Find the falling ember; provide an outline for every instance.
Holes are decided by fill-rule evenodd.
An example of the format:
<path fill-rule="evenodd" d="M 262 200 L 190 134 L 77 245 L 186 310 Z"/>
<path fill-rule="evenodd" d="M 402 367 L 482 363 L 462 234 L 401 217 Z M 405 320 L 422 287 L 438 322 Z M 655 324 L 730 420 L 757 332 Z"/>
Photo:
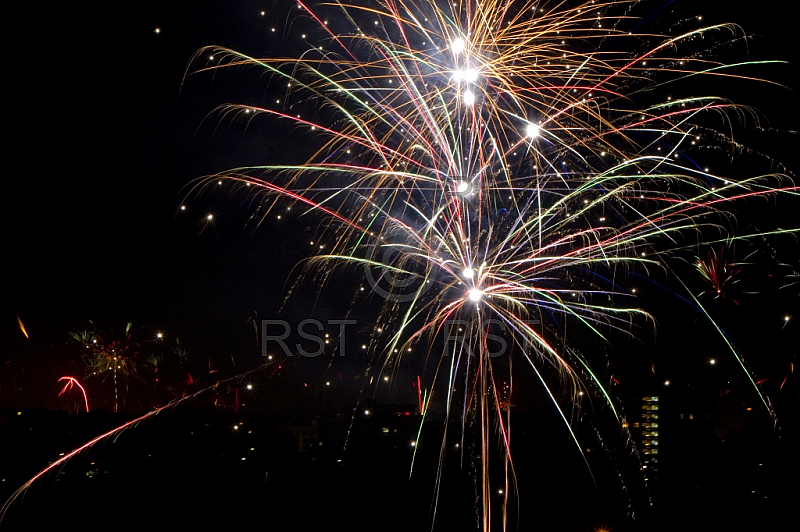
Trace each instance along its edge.
<path fill-rule="evenodd" d="M 20 317 L 18 316 L 17 315 L 19 329 L 20 329 L 25 337 L 29 339 L 29 336 L 23 323 Z"/>
<path fill-rule="evenodd" d="M 424 405 L 423 396 L 421 388 L 421 382 L 420 377 L 421 376 L 417 375 L 416 386 L 417 390 L 418 400 L 419 413 L 421 416 L 424 412 Z"/>

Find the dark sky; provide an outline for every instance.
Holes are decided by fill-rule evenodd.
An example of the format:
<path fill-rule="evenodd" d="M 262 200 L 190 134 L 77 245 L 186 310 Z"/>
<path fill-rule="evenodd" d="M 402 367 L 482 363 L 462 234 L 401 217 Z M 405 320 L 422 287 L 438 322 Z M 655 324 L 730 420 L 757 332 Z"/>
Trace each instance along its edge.
<path fill-rule="evenodd" d="M 203 118 L 225 99 L 256 104 L 272 97 L 272 88 L 262 79 L 250 74 L 207 76 L 182 82 L 189 58 L 203 45 L 223 45 L 255 55 L 297 51 L 305 21 L 283 31 L 290 3 L 203 1 L 144 2 L 110 3 L 99 8 L 75 4 L 36 5 L 13 13 L 9 20 L 20 32 L 6 52 L 6 107 L 4 243 L 5 285 L 2 314 L 3 371 L 64 359 L 67 332 L 88 328 L 90 319 L 102 329 L 120 329 L 130 320 L 141 339 L 158 332 L 181 337 L 190 348 L 205 355 L 237 356 L 245 367 L 260 360 L 250 319 L 270 317 L 279 307 L 291 280 L 291 267 L 309 251 L 298 244 L 313 235 L 313 222 L 289 225 L 265 224 L 257 233 L 245 228 L 249 211 L 237 201 L 211 197 L 180 212 L 185 186 L 195 178 L 236 166 L 299 158 L 298 145 L 267 122 L 246 130 Z M 753 56 L 793 59 L 796 55 L 789 14 L 777 12 L 779 2 L 774 9 L 731 8 L 729 2 L 700 8 L 708 22 L 737 21 L 757 36 L 750 46 Z M 796 128 L 796 92 L 760 89 L 741 93 L 744 100 L 756 100 L 781 130 Z M 797 144 L 795 132 L 776 144 L 769 135 L 753 141 L 780 156 L 797 156 L 786 148 Z M 796 66 L 770 68 L 773 79 L 790 81 L 796 73 Z M 337 315 L 338 300 L 315 307 L 321 318 Z M 16 318 L 22 319 L 31 339 L 22 338 Z M 680 3 L 663 2 L 665 16 Z M 698 10 L 695 2 L 679 7 L 685 12 Z M 213 225 L 202 221 L 209 211 L 216 215 Z M 791 308 L 768 309 L 777 316 Z"/>
<path fill-rule="evenodd" d="M 14 58 L 18 108 L 14 110 L 13 201 L 9 201 L 6 237 L 11 293 L 4 306 L 4 323 L 21 316 L 32 336 L 55 338 L 92 320 L 109 326 L 127 321 L 154 328 L 168 328 L 206 314 L 224 320 L 224 304 L 238 298 L 225 295 L 234 276 L 240 293 L 256 275 L 254 264 L 249 273 L 234 272 L 245 261 L 236 257 L 266 249 L 259 237 L 249 237 L 229 216 L 228 233 L 223 215 L 218 225 L 206 228 L 200 223 L 206 213 L 190 212 L 185 218 L 174 218 L 185 193 L 181 190 L 194 178 L 263 156 L 257 151 L 274 149 L 263 135 L 244 135 L 242 131 L 218 132 L 200 122 L 220 101 L 206 95 L 210 80 L 181 89 L 182 78 L 192 53 L 203 45 L 220 44 L 264 50 L 259 38 L 267 38 L 258 2 L 239 2 L 234 9 L 221 2 L 142 2 L 128 8 L 114 8 L 103 14 L 76 6 L 55 7 L 45 13 L 24 13 L 29 25 L 30 48 L 48 51 L 34 54 L 27 51 Z M 266 90 L 262 86 L 253 90 L 256 99 Z M 278 276 L 268 275 L 272 284 Z"/>

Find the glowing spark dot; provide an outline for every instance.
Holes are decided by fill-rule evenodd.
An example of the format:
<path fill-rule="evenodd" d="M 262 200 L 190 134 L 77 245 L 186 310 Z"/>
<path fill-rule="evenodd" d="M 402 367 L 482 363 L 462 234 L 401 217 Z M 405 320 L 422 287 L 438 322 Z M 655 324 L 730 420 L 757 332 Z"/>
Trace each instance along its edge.
<path fill-rule="evenodd" d="M 475 96 L 473 92 L 471 91 L 465 91 L 463 95 L 463 103 L 466 105 L 470 106 L 474 104 L 475 100 Z"/>
<path fill-rule="evenodd" d="M 207 220 L 209 221 L 213 220 L 213 214 L 208 214 L 206 217 Z"/>
<path fill-rule="evenodd" d="M 535 124 L 528 124 L 526 128 L 526 133 L 527 137 L 534 138 L 538 137 L 540 133 L 540 131 L 539 127 Z"/>
<path fill-rule="evenodd" d="M 186 206 L 185 205 L 181 205 L 180 209 L 181 211 L 185 211 L 186 210 Z"/>
<path fill-rule="evenodd" d="M 456 38 L 451 44 L 451 50 L 453 54 L 457 55 L 464 51 L 465 45 L 464 40 L 460 38 Z"/>
<path fill-rule="evenodd" d="M 249 384 L 245 387 L 249 390 L 252 390 L 253 389 L 253 385 L 251 384 Z"/>
<path fill-rule="evenodd" d="M 156 27 L 154 31 L 157 35 L 158 34 L 161 32 L 160 28 Z"/>
<path fill-rule="evenodd" d="M 470 183 L 466 181 L 459 181 L 456 185 L 456 192 L 460 194 L 464 194 L 470 191 Z"/>
<path fill-rule="evenodd" d="M 467 279 L 472 279 L 475 273 L 475 271 L 471 268 L 465 268 L 462 272 L 463 277 Z"/>
<path fill-rule="evenodd" d="M 479 302 L 483 297 L 485 293 L 482 290 L 475 288 L 469 290 L 467 295 L 470 300 L 474 302 Z"/>
<path fill-rule="evenodd" d="M 709 360 L 709 364 L 711 365 L 715 365 L 716 364 L 716 360 L 712 358 L 712 359 Z"/>

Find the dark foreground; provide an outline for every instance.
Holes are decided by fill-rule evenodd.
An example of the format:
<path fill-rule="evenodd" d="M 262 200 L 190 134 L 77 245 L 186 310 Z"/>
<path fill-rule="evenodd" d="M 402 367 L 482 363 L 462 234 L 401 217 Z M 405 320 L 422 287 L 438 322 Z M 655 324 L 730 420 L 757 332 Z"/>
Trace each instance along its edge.
<path fill-rule="evenodd" d="M 53 530 L 64 527 L 83 531 L 148 530 L 478 530 L 476 511 L 477 484 L 472 480 L 478 455 L 461 436 L 461 426 L 450 427 L 443 447 L 443 424 L 430 420 L 419 434 L 420 418 L 397 408 L 365 414 L 360 411 L 313 419 L 294 419 L 220 412 L 206 407 L 167 411 L 96 445 L 44 476 L 11 505 L 0 526 L 4 530 Z M 519 494 L 508 503 L 507 530 L 616 531 L 707 530 L 776 530 L 794 520 L 797 462 L 794 450 L 775 445 L 768 455 L 751 453 L 753 441 L 705 450 L 705 454 L 683 455 L 646 488 L 625 470 L 624 461 L 613 450 L 587 449 L 586 458 L 595 477 L 555 420 L 533 416 L 514 421 L 516 488 L 499 483 L 491 488 L 498 503 L 504 499 L 501 490 Z M 86 414 L 31 410 L 1 413 L 0 424 L 3 451 L 0 474 L 3 501 L 47 464 L 96 436 L 133 418 L 101 412 Z M 434 517 L 433 495 L 441 463 L 441 489 Z M 496 512 L 492 530 L 502 530 L 501 512 Z"/>

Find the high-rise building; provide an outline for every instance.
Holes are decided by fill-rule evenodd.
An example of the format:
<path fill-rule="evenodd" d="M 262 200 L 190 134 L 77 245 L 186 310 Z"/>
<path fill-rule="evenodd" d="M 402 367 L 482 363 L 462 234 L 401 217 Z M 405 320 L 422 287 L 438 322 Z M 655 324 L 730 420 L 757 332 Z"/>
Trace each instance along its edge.
<path fill-rule="evenodd" d="M 641 458 L 646 480 L 654 480 L 658 477 L 659 455 L 659 396 L 655 395 L 641 396 L 638 405 L 638 409 L 632 417 L 631 433 L 639 447 Z"/>

